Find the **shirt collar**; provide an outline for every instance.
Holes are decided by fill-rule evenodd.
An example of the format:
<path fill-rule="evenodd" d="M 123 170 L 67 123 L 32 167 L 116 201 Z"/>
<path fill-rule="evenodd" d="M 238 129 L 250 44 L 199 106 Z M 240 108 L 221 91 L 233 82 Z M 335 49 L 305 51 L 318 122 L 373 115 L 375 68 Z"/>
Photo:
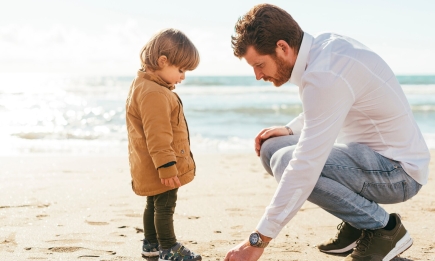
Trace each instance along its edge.
<path fill-rule="evenodd" d="M 306 68 L 307 64 L 308 57 L 314 37 L 309 34 L 305 32 L 304 33 L 304 34 L 297 58 L 291 75 L 290 82 L 298 86 L 302 86 L 301 82 L 302 76 Z"/>
<path fill-rule="evenodd" d="M 154 74 L 151 74 L 141 70 L 138 71 L 138 76 L 154 82 L 158 84 L 171 90 L 175 89 L 175 85 L 170 85 L 166 83 L 163 79 L 158 76 Z"/>

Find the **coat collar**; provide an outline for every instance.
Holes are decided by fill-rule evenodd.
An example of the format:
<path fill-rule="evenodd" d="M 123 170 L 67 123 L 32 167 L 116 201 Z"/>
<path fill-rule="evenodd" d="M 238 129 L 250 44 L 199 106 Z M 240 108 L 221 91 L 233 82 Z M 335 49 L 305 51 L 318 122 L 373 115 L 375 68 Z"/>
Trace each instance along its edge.
<path fill-rule="evenodd" d="M 175 85 L 170 85 L 168 84 L 162 79 L 158 76 L 154 74 L 151 74 L 141 70 L 139 70 L 137 74 L 139 78 L 140 77 L 141 77 L 150 81 L 152 81 L 158 84 L 171 90 L 175 89 Z"/>

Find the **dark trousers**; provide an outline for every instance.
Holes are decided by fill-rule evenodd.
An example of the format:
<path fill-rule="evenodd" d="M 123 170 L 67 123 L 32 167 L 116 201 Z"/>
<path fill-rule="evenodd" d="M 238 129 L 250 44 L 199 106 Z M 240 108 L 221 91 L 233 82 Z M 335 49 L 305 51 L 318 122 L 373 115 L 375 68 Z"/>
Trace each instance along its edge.
<path fill-rule="evenodd" d="M 147 202 L 143 217 L 144 233 L 146 239 L 151 243 L 157 243 L 164 249 L 170 248 L 177 242 L 174 230 L 173 220 L 173 216 L 175 209 L 177 197 L 178 188 L 157 195 L 151 196 L 147 196 Z"/>

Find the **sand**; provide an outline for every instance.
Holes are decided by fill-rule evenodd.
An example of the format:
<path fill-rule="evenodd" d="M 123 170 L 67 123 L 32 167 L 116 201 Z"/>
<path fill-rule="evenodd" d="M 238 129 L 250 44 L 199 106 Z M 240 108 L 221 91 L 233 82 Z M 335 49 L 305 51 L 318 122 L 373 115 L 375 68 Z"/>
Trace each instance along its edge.
<path fill-rule="evenodd" d="M 0 260 L 141 260 L 142 214 L 146 198 L 137 196 L 131 190 L 127 157 L 121 156 L 67 156 L 34 156 L 0 157 Z M 203 256 L 203 260 L 222 260 L 228 250 L 248 236 L 255 227 L 275 191 L 276 181 L 265 173 L 254 153 L 237 154 L 233 153 L 205 154 L 195 154 L 198 170 L 194 182 L 181 188 L 174 218 L 178 240 Z M 295 217 L 271 243 L 260 260 L 342 260 L 343 256 L 320 253 L 315 245 L 336 234 L 336 227 L 341 221 L 307 201 Z M 416 197 L 404 203 L 384 206 L 388 211 L 400 213 L 404 223 L 414 240 L 414 245 L 394 261 L 435 260 L 435 159 L 430 164 L 432 174 L 428 183 Z"/>

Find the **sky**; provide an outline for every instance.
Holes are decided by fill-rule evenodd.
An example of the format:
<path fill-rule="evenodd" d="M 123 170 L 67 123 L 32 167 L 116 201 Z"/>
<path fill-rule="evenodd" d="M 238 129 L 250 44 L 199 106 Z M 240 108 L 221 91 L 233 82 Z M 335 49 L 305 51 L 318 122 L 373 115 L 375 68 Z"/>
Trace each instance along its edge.
<path fill-rule="evenodd" d="M 135 74 L 140 65 L 139 51 L 152 35 L 162 29 L 171 27 L 183 31 L 197 47 L 201 56 L 201 62 L 198 68 L 188 74 L 195 75 L 253 75 L 252 70 L 244 60 L 240 60 L 233 55 L 230 40 L 237 19 L 262 1 L 224 0 L 216 1 L 194 0 L 40 0 L 16 0 L 12 1 L 0 0 L 2 2 L 0 12 L 0 73 L 63 73 L 108 76 L 106 75 L 130 76 Z M 279 6 L 291 14 L 304 31 L 314 35 L 324 32 L 333 32 L 349 36 L 363 43 L 384 58 L 396 74 L 435 74 L 435 31 L 433 27 L 435 23 L 435 1 L 423 0 L 367 0 L 363 1 L 337 0 L 308 0 L 300 1 L 286 0 L 272 1 L 266 2 Z"/>

